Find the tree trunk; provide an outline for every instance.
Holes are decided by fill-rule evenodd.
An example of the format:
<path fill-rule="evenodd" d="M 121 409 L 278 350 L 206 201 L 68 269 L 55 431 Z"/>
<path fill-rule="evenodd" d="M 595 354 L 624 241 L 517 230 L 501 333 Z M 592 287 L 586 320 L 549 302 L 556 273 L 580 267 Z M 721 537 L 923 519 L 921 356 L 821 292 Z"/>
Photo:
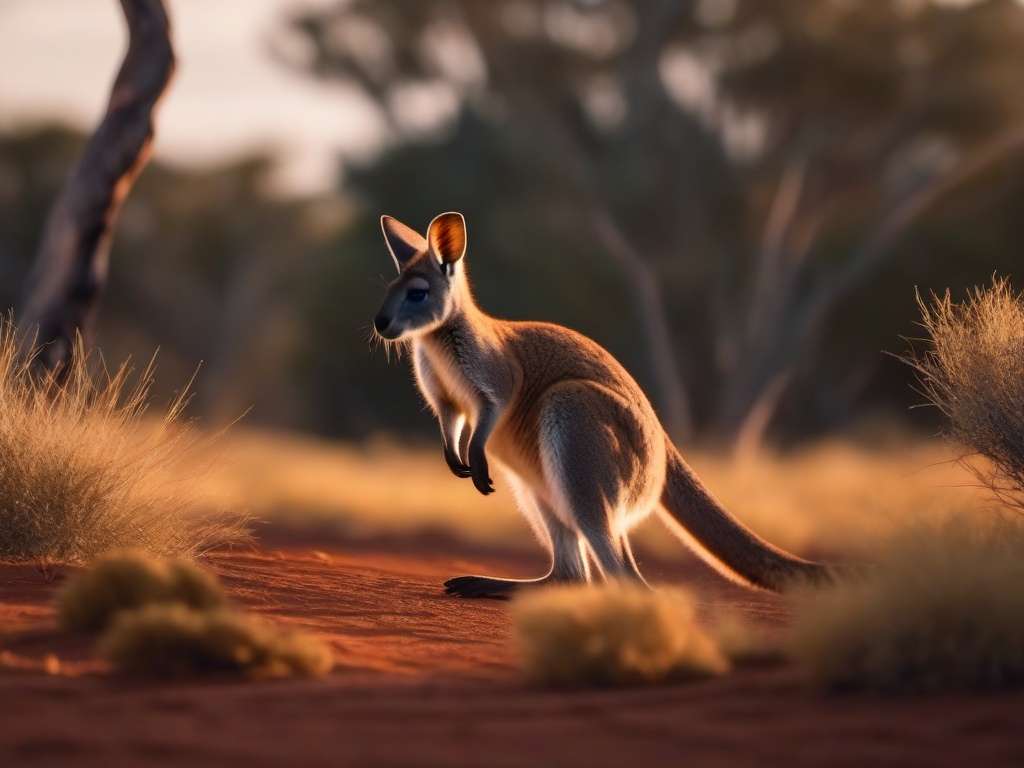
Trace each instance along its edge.
<path fill-rule="evenodd" d="M 86 349 L 93 344 L 98 303 L 106 283 L 111 238 L 120 210 L 139 173 L 147 162 L 153 138 L 153 113 L 171 78 L 175 63 L 169 35 L 169 23 L 162 0 L 120 0 L 129 31 L 128 49 L 112 90 L 106 113 L 51 209 L 29 279 L 19 323 L 21 332 L 35 354 L 34 361 L 59 384 L 63 381 L 78 338 Z"/>

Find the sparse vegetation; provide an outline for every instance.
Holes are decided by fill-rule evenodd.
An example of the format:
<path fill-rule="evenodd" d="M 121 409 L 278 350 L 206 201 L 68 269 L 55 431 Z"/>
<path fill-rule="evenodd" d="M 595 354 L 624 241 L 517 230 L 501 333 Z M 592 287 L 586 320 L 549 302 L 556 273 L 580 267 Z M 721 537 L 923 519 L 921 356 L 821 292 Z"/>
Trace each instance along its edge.
<path fill-rule="evenodd" d="M 272 678 L 294 676 L 314 677 L 326 674 L 334 664 L 331 652 L 322 642 L 308 635 L 281 630 L 257 618 L 230 610 L 196 611 L 180 604 L 152 604 L 138 610 L 120 614 L 112 627 L 100 640 L 98 650 L 115 668 L 130 674 L 155 677 L 178 678 L 220 673 L 234 673 L 253 678 Z"/>
<path fill-rule="evenodd" d="M 223 607 L 227 600 L 219 583 L 212 575 L 184 560 L 159 561 L 141 553 L 128 552 L 99 558 L 90 570 L 75 577 L 57 593 L 56 604 L 59 623 L 66 631 L 101 632 L 111 625 L 119 613 L 153 604 L 178 604 L 196 610 L 210 610 Z"/>
<path fill-rule="evenodd" d="M 194 477 L 174 476 L 183 461 L 200 447 L 204 438 L 182 420 L 183 399 L 177 400 L 157 425 L 142 422 L 148 406 L 149 368 L 131 385 L 129 368 L 122 366 L 112 377 L 77 349 L 62 387 L 33 375 L 30 364 L 20 356 L 16 329 L 8 322 L 0 323 L 0 559 L 84 563 L 110 551 L 132 549 L 163 556 L 192 556 L 216 544 L 245 537 L 243 519 L 195 514 L 202 497 L 200 480 L 204 470 L 194 463 Z"/>
<path fill-rule="evenodd" d="M 718 675 L 727 671 L 728 662 L 696 620 L 694 602 L 688 593 L 677 590 L 654 591 L 634 586 L 610 584 L 556 587 L 529 592 L 515 599 L 513 606 L 515 640 L 526 675 L 536 683 L 554 686 L 609 686 L 651 683 L 665 680 Z"/>
<path fill-rule="evenodd" d="M 950 425 L 949 437 L 990 460 L 991 464 L 975 467 L 978 475 L 1002 500 L 1024 509 L 1024 297 L 1014 292 L 1006 279 L 999 279 L 988 289 L 976 288 L 968 300 L 961 304 L 953 303 L 948 292 L 930 303 L 919 298 L 925 328 L 930 336 L 931 346 L 927 352 L 910 356 L 908 360 L 919 371 L 925 394 L 945 413 Z"/>
<path fill-rule="evenodd" d="M 1024 522 L 1016 518 L 994 521 L 960 518 L 937 524 L 912 526 L 889 541 L 878 558 L 878 568 L 862 577 L 804 597 L 800 605 L 792 642 L 792 654 L 804 665 L 813 684 L 831 690 L 916 691 L 970 688 L 992 688 L 1024 683 Z"/>
<path fill-rule="evenodd" d="M 435 445 L 412 447 L 379 441 L 360 446 L 286 433 L 263 432 L 240 427 L 224 436 L 231 458 L 210 485 L 233 508 L 250 509 L 256 517 L 296 528 L 309 527 L 350 537 L 409 534 L 420 531 L 439 532 L 475 544 L 536 551 L 536 542 L 504 482 L 488 500 L 488 514 L 480 515 L 480 498 L 447 471 Z M 751 527 L 777 545 L 799 554 L 842 553 L 862 561 L 859 551 L 909 518 L 936 518 L 976 503 L 980 493 L 967 469 L 955 463 L 956 453 L 941 441 L 910 440 L 904 435 L 881 435 L 873 443 L 832 440 L 780 454 L 766 452 L 739 463 L 709 451 L 687 452 L 687 460 L 727 506 Z M 660 520 L 653 519 L 637 532 L 641 548 L 662 558 L 676 560 L 686 557 L 679 540 L 667 532 Z"/>

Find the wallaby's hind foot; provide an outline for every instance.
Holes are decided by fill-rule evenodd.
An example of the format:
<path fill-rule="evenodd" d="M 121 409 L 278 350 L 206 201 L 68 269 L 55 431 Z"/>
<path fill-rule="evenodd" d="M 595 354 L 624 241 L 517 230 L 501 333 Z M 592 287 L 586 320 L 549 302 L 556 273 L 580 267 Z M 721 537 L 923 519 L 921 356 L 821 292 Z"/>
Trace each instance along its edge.
<path fill-rule="evenodd" d="M 534 579 L 506 579 L 471 575 L 451 578 L 444 583 L 445 594 L 465 598 L 509 599 L 518 591 L 551 584 L 586 583 L 589 579 L 584 575 L 557 576 L 550 574 L 546 576 Z"/>
<path fill-rule="evenodd" d="M 525 585 L 534 584 L 541 580 L 523 580 L 505 579 L 469 575 L 455 577 L 444 582 L 445 594 L 465 598 L 510 599 L 513 593 Z"/>

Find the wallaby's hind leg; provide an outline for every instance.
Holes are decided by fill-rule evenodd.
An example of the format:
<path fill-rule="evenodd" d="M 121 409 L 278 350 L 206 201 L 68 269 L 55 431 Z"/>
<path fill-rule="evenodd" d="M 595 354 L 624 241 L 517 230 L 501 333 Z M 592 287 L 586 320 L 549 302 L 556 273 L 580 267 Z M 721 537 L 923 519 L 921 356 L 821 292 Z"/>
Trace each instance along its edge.
<path fill-rule="evenodd" d="M 625 534 L 615 538 L 608 530 L 602 530 L 598 526 L 584 525 L 582 532 L 582 536 L 599 567 L 603 575 L 607 578 L 634 581 L 647 585 L 637 566 L 631 551 Z"/>
<path fill-rule="evenodd" d="M 625 560 L 627 567 L 630 571 L 633 577 L 646 585 L 647 583 L 640 571 L 634 555 L 633 555 L 628 538 L 628 534 L 624 533 L 620 537 L 620 544 Z"/>
<path fill-rule="evenodd" d="M 621 397 L 594 382 L 564 382 L 550 391 L 541 419 L 541 454 L 546 478 L 553 498 L 557 500 L 559 518 L 577 530 L 605 578 L 644 582 L 626 541 L 626 528 L 633 518 L 629 511 L 654 509 L 664 482 L 664 438 L 635 413 Z"/>
<path fill-rule="evenodd" d="M 552 565 L 548 574 L 539 579 L 521 580 L 479 576 L 463 576 L 453 578 L 445 582 L 445 594 L 469 598 L 486 597 L 501 599 L 510 597 L 515 591 L 525 586 L 537 586 L 549 583 L 587 582 L 590 578 L 589 567 L 581 541 L 577 533 L 566 527 L 546 504 L 521 486 L 516 494 L 524 513 L 535 527 L 541 527 L 537 534 L 546 536 L 552 552 Z"/>

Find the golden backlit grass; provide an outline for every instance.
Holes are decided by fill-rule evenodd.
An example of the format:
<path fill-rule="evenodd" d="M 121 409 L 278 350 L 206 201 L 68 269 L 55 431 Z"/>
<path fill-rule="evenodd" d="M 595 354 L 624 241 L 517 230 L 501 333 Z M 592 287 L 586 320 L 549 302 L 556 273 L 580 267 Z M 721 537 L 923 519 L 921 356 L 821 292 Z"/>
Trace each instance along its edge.
<path fill-rule="evenodd" d="M 328 673 L 333 666 L 333 657 L 329 649 L 319 640 L 307 634 L 285 630 L 250 615 L 227 609 L 197 611 L 179 603 L 150 604 L 140 609 L 119 614 L 110 630 L 101 637 L 97 650 L 115 669 L 131 675 L 164 678 L 188 678 L 220 673 L 241 675 L 249 678 L 318 677 Z"/>
<path fill-rule="evenodd" d="M 359 445 L 239 428 L 226 435 L 228 460 L 212 481 L 212 490 L 232 507 L 249 509 L 259 519 L 351 537 L 410 534 L 420 531 L 439 531 L 473 544 L 536 551 L 537 545 L 500 474 L 493 475 L 498 492 L 484 498 L 468 482 L 450 475 L 438 446 L 415 447 L 380 441 Z M 878 444 L 835 440 L 819 443 L 786 454 L 766 453 L 739 463 L 710 452 L 685 450 L 689 462 L 712 491 L 742 520 L 777 545 L 799 554 L 848 553 L 853 557 L 909 519 L 933 519 L 976 504 L 982 494 L 976 479 L 956 461 L 957 451 L 942 442 L 895 437 Z M 658 520 L 652 520 L 637 532 L 642 549 L 666 558 L 682 558 L 683 548 Z"/>
<path fill-rule="evenodd" d="M 1024 517 L 991 518 L 977 515 L 920 522 L 908 527 L 885 543 L 877 559 L 878 567 L 858 580 L 841 583 L 808 597 L 801 604 L 791 649 L 816 685 L 833 690 L 916 691 L 1006 687 L 1024 682 Z M 924 393 L 948 417 L 948 436 L 987 461 L 967 465 L 999 499 L 1019 509 L 1024 508 L 1024 297 L 1013 292 L 1006 280 L 997 280 L 990 289 L 976 289 L 964 304 L 953 303 L 949 295 L 920 302 L 929 348 L 906 359 L 919 371 Z"/>
<path fill-rule="evenodd" d="M 304 633 L 286 630 L 247 614 L 231 605 L 217 578 L 192 563 L 181 559 L 161 560 L 136 552 L 101 557 L 92 568 L 76 576 L 56 594 L 57 619 L 64 630 L 98 633 L 97 651 L 117 670 L 139 676 L 174 678 L 230 673 L 255 678 L 299 676 L 310 677 L 325 675 L 333 665 L 333 655 L 322 642 Z"/>
<path fill-rule="evenodd" d="M 142 426 L 148 403 L 149 368 L 133 384 L 126 365 L 110 376 L 77 351 L 66 384 L 58 390 L 32 373 L 30 364 L 21 359 L 15 329 L 7 322 L 0 324 L 0 559 L 82 563 L 113 550 L 133 549 L 161 555 L 193 556 L 215 544 L 244 537 L 244 526 L 238 518 L 200 516 L 195 513 L 203 498 L 200 489 L 201 464 L 193 463 L 192 474 L 176 475 L 175 470 L 202 446 L 203 437 L 182 420 L 183 400 L 173 404 L 156 425 Z"/>
<path fill-rule="evenodd" d="M 515 644 L 526 676 L 534 682 L 548 686 L 571 687 L 620 686 L 717 675 L 727 672 L 729 663 L 697 620 L 693 597 L 681 590 L 654 591 L 638 586 L 618 584 L 543 587 L 517 597 L 512 606 Z"/>
<path fill-rule="evenodd" d="M 991 289 L 976 288 L 967 301 L 961 304 L 953 303 L 948 293 L 929 302 L 918 299 L 930 344 L 926 351 L 912 356 L 909 360 L 919 371 L 925 394 L 948 417 L 950 437 L 991 462 L 980 467 L 979 477 L 1004 500 L 1019 507 L 1024 507 L 1024 296 L 1013 292 L 1007 280 L 995 280 Z"/>
<path fill-rule="evenodd" d="M 89 570 L 75 576 L 58 591 L 55 602 L 59 625 L 66 630 L 95 633 L 103 631 L 111 625 L 119 613 L 149 605 L 176 603 L 195 610 L 212 610 L 226 606 L 227 600 L 218 581 L 210 574 L 184 559 L 158 560 L 137 552 L 127 552 L 101 557 Z"/>
<path fill-rule="evenodd" d="M 791 651 L 815 685 L 829 690 L 916 691 L 1000 687 L 1024 683 L 1024 540 L 1024 522 L 1020 518 L 994 519 L 972 517 L 911 526 L 890 540 L 878 554 L 876 569 L 863 577 L 808 595 L 798 606 Z"/>

